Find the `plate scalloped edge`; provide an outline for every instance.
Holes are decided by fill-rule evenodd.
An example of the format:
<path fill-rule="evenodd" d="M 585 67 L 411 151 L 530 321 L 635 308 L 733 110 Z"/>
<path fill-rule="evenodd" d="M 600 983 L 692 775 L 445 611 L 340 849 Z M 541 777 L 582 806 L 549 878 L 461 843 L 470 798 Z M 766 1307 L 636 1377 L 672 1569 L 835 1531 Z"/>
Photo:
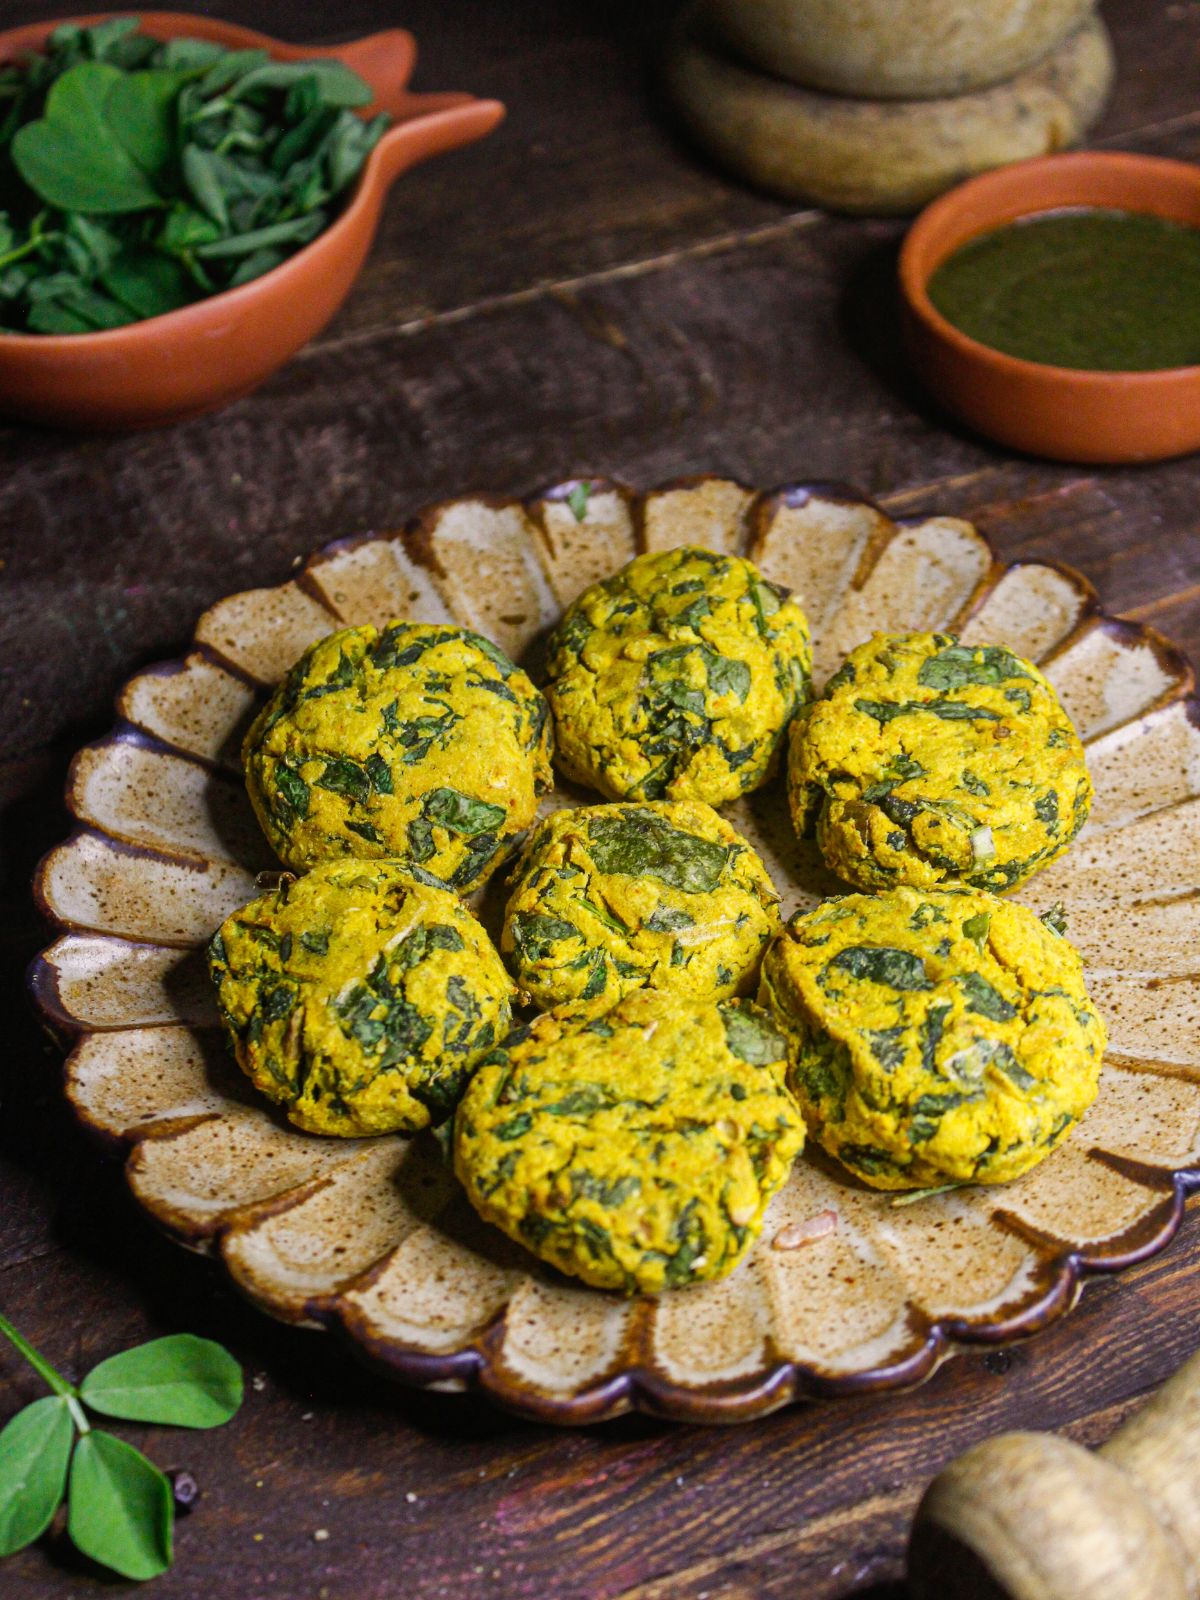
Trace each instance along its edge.
<path fill-rule="evenodd" d="M 73 760 L 66 793 L 78 826 L 39 866 L 34 893 L 61 936 L 31 967 L 31 991 L 54 1032 L 76 1038 L 66 1066 L 67 1096 L 85 1130 L 125 1154 L 135 1198 L 181 1244 L 219 1253 L 239 1289 L 286 1321 L 339 1330 L 372 1366 L 420 1387 L 481 1389 L 512 1410 L 561 1424 L 597 1421 L 634 1408 L 694 1422 L 741 1421 L 791 1401 L 895 1388 L 922 1380 L 960 1347 L 1032 1334 L 1072 1307 L 1087 1277 L 1145 1260 L 1169 1243 L 1200 1170 L 1200 885 L 1181 880 L 1179 862 L 1200 859 L 1200 708 L 1187 659 L 1154 630 L 1107 616 L 1080 574 L 1052 563 L 1001 564 L 973 525 L 951 516 L 896 520 L 845 485 L 803 482 L 760 493 L 729 479 L 705 474 L 637 494 L 610 478 L 575 478 L 523 500 L 471 494 L 425 509 L 400 534 L 359 536 L 329 544 L 284 584 L 228 597 L 201 616 L 188 656 L 140 672 L 119 694 L 117 727 Z M 817 678 L 873 629 L 949 627 L 974 640 L 995 637 L 1043 663 L 1086 739 L 1098 794 L 1091 821 L 1069 854 L 1030 882 L 1019 897 L 1039 909 L 1063 898 L 1113 1035 L 1101 1097 L 1075 1138 L 1018 1184 L 939 1197 L 904 1209 L 850 1184 L 821 1158 L 799 1162 L 750 1258 L 731 1278 L 650 1301 L 628 1301 L 566 1284 L 476 1221 L 422 1141 L 334 1142 L 299 1135 L 262 1106 L 222 1055 L 197 948 L 225 913 L 250 896 L 255 869 L 272 864 L 240 786 L 236 743 L 256 701 L 309 642 L 338 625 L 407 615 L 463 622 L 525 657 L 574 594 L 637 552 L 688 542 L 749 553 L 770 577 L 797 590 L 813 624 Z M 790 890 L 784 912 L 837 888 L 789 836 L 781 810 L 754 798 L 732 809 Z M 835 1205 L 838 1233 L 798 1252 L 772 1249 L 779 1227 Z"/>

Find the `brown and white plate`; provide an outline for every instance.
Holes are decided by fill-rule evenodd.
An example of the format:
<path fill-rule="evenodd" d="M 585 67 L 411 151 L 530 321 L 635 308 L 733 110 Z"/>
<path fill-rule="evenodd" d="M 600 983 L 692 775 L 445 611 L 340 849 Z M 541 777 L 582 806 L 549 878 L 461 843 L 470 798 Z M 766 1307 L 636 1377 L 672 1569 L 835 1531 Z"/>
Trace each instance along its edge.
<path fill-rule="evenodd" d="M 1200 1171 L 1200 709 L 1187 660 L 1152 631 L 1104 615 L 1082 576 L 1048 564 L 1001 565 L 971 524 L 947 517 L 898 524 L 851 491 L 821 484 L 757 493 L 731 481 L 702 477 L 637 495 L 606 479 L 561 485 L 526 503 L 474 496 L 433 507 L 402 534 L 345 540 L 318 553 L 292 582 L 227 598 L 201 617 L 189 655 L 136 676 L 122 691 L 115 730 L 76 756 L 67 791 L 78 829 L 41 864 L 35 889 L 61 934 L 33 967 L 33 991 L 53 1027 L 76 1040 L 66 1066 L 67 1096 L 85 1127 L 123 1152 L 135 1198 L 180 1243 L 219 1255 L 239 1287 L 267 1312 L 290 1322 L 341 1331 L 376 1365 L 411 1383 L 438 1388 L 478 1387 L 515 1410 L 558 1422 L 589 1422 L 636 1408 L 700 1422 L 746 1419 L 794 1400 L 913 1384 L 961 1346 L 1033 1333 L 1071 1307 L 1087 1274 L 1119 1269 L 1165 1247 Z M 1062 899 L 1112 1039 L 1097 1103 L 1069 1142 L 1019 1182 L 933 1197 L 899 1208 L 818 1158 L 803 1157 L 770 1209 L 761 1241 L 735 1274 L 720 1282 L 633 1301 L 566 1282 L 475 1218 L 431 1138 L 346 1141 L 304 1135 L 267 1109 L 224 1055 L 201 947 L 272 860 L 246 800 L 236 757 L 241 733 L 262 697 L 308 643 L 340 625 L 409 617 L 466 623 L 524 659 L 578 591 L 642 550 L 685 543 L 748 552 L 771 578 L 797 590 L 813 625 L 818 680 L 874 629 L 950 628 L 1040 660 L 1086 739 L 1097 794 L 1090 823 L 1070 852 L 1026 886 L 1019 898 L 1040 910 Z M 778 783 L 731 810 L 763 853 L 790 911 L 837 889 L 808 846 L 796 844 Z M 832 1208 L 838 1228 L 798 1249 L 779 1248 L 778 1236 Z"/>

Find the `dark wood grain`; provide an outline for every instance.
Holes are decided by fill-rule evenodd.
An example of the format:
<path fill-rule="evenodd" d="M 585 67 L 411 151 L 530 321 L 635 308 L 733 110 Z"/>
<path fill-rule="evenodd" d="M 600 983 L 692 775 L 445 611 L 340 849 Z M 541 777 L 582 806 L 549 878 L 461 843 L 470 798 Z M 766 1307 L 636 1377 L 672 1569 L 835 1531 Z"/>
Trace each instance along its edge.
<path fill-rule="evenodd" d="M 926 1479 L 957 1450 L 994 1429 L 1055 1425 L 1094 1443 L 1193 1346 L 1200 1229 L 1194 1216 L 1159 1260 L 1089 1289 L 1071 1317 L 1024 1347 L 958 1359 L 915 1394 L 794 1410 L 751 1426 L 711 1433 L 636 1419 L 568 1435 L 507 1419 L 472 1398 L 412 1395 L 382 1387 L 330 1339 L 277 1328 L 237 1300 L 216 1270 L 157 1239 L 126 1195 L 120 1173 L 83 1144 L 61 1107 L 57 1050 L 41 1037 L 21 995 L 20 969 L 41 938 L 26 897 L 32 863 L 68 826 L 59 797 L 68 753 L 107 724 L 112 692 L 140 663 L 178 651 L 202 608 L 236 587 L 279 581 L 303 555 L 335 536 L 401 524 L 426 500 L 476 487 L 518 492 L 575 472 L 604 471 L 641 485 L 693 470 L 721 470 L 761 485 L 799 477 L 843 477 L 905 514 L 938 509 L 974 517 L 1004 555 L 1064 559 L 1087 572 L 1108 607 L 1149 621 L 1200 657 L 1200 462 L 1086 472 L 1013 457 L 959 431 L 913 386 L 897 345 L 892 282 L 900 225 L 824 218 L 733 187 L 693 158 L 655 108 L 647 63 L 671 6 L 666 1 L 412 0 L 400 12 L 372 0 L 234 1 L 220 10 L 281 35 L 329 40 L 403 22 L 422 40 L 419 86 L 500 95 L 511 115 L 496 138 L 405 178 L 356 295 L 324 336 L 256 395 L 214 418 L 157 434 L 94 440 L 0 428 L 0 995 L 8 1023 L 0 1116 L 0 1304 L 64 1366 L 78 1370 L 130 1341 L 183 1327 L 224 1339 L 255 1376 L 243 1414 L 217 1434 L 129 1429 L 164 1466 L 187 1466 L 203 1493 L 178 1530 L 178 1563 L 154 1592 L 169 1597 L 557 1597 L 611 1600 L 898 1597 L 905 1523 Z M 1200 159 L 1194 76 L 1200 5 L 1118 0 L 1105 6 L 1122 59 L 1119 88 L 1098 140 Z M 0 1569 L 0 1592 L 17 1600 L 112 1591 L 55 1535 Z M 0 1418 L 38 1389 L 0 1356 Z M 0 5 L 0 27 L 58 8 Z"/>

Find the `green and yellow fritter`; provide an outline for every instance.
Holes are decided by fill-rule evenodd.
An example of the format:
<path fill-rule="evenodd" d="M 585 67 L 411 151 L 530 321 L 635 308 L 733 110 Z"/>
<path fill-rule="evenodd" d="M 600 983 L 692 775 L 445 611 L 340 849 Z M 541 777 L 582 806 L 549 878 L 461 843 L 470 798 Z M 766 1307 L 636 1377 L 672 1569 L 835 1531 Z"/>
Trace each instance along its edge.
<path fill-rule="evenodd" d="M 1061 933 L 1054 913 L 1044 920 L 1020 905 L 968 887 L 926 891 L 902 886 L 875 896 L 852 895 L 827 901 L 813 912 L 795 917 L 765 956 L 760 1000 L 789 1040 L 789 1083 L 803 1108 L 810 1134 L 831 1154 L 874 1188 L 906 1189 L 964 1182 L 995 1183 L 1015 1178 L 1045 1157 L 1072 1129 L 1095 1097 L 1107 1033 L 1087 994 L 1079 954 Z"/>
<path fill-rule="evenodd" d="M 969 646 L 944 633 L 879 634 L 852 652 L 807 716 L 792 726 L 788 772 L 789 797 L 797 831 L 805 832 L 815 811 L 818 843 L 829 868 L 856 887 L 872 890 L 903 883 L 925 888 L 956 880 L 997 891 L 1009 890 L 1063 853 L 1086 821 L 1093 792 L 1080 739 L 1048 679 L 1031 663 L 998 646 Z"/>
<path fill-rule="evenodd" d="M 351 1136 L 416 1131 L 447 1118 L 459 1099 L 476 1061 L 509 1031 L 513 986 L 483 927 L 453 893 L 414 882 L 397 863 L 342 860 L 322 864 L 300 879 L 283 876 L 279 886 L 230 916 L 210 943 L 208 959 L 221 1013 L 238 1062 L 260 1091 L 283 1107 L 292 1123 L 310 1132 Z"/>
<path fill-rule="evenodd" d="M 420 882 L 465 893 L 487 879 L 535 818 L 538 799 L 551 785 L 549 712 L 545 700 L 528 678 L 490 640 L 458 627 L 394 622 L 381 631 L 365 625 L 335 632 L 304 652 L 246 734 L 243 756 L 250 797 L 265 832 L 285 865 L 298 871 L 337 856 L 400 859 Z"/>
<path fill-rule="evenodd" d="M 801 1115 L 783 1082 L 784 1042 L 766 1015 L 749 1001 L 696 1002 L 641 989 L 600 1017 L 552 1011 L 519 1030 L 481 1064 L 455 1116 L 455 1168 L 479 1214 L 554 1266 L 600 1288 L 649 1293 L 720 1277 L 735 1267 L 759 1232 L 767 1203 L 784 1181 L 805 1137 Z"/>
<path fill-rule="evenodd" d="M 515 873 L 515 885 L 508 903 L 501 948 L 521 987 L 544 1009 L 577 1001 L 605 1007 L 642 985 L 709 1000 L 754 990 L 764 947 L 779 926 L 776 892 L 758 855 L 725 820 L 702 801 L 591 806 L 558 811 L 541 823 L 531 836 Z"/>
<path fill-rule="evenodd" d="M 749 560 L 686 547 L 637 557 L 614 576 L 588 589 L 573 603 L 548 643 L 548 695 L 555 717 L 558 762 L 567 776 L 617 800 L 698 799 L 717 806 L 761 785 L 773 772 L 787 724 L 809 697 L 811 658 L 807 621 L 788 591 L 764 580 Z"/>

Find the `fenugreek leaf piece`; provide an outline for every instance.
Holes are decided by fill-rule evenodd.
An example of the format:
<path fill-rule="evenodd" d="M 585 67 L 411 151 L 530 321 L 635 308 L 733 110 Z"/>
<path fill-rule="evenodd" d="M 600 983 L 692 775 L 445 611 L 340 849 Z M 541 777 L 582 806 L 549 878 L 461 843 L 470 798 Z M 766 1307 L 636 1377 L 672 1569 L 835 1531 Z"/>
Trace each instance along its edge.
<path fill-rule="evenodd" d="M 891 1199 L 891 1207 L 896 1208 L 903 1208 L 917 1203 L 924 1200 L 968 1186 L 962 1182 L 952 1182 L 943 1185 L 911 1190 L 895 1196 Z"/>
<path fill-rule="evenodd" d="M 927 976 L 922 958 L 916 954 L 896 948 L 877 946 L 849 946 L 834 956 L 829 965 L 857 978 L 869 980 L 897 990 L 912 991 L 930 989 L 932 985 Z"/>
<path fill-rule="evenodd" d="M 503 806 L 480 800 L 449 787 L 439 787 L 426 796 L 423 806 L 425 816 L 458 836 L 472 838 L 501 826 L 507 817 Z"/>
<path fill-rule="evenodd" d="M 877 721 L 882 726 L 901 716 L 924 713 L 933 715 L 944 721 L 1003 721 L 1000 713 L 985 707 L 977 707 L 964 702 L 940 700 L 925 702 L 884 702 L 856 699 L 854 703 L 855 708 Z"/>
<path fill-rule="evenodd" d="M 567 504 L 577 522 L 581 523 L 585 520 L 592 489 L 591 483 L 579 482 L 574 485 L 566 496 Z"/>
<path fill-rule="evenodd" d="M 127 154 L 135 164 L 157 187 L 175 158 L 176 148 L 175 102 L 180 90 L 192 75 L 192 71 L 156 68 L 123 74 L 113 83 L 104 103 L 105 119 Z"/>
<path fill-rule="evenodd" d="M 994 685 L 1013 679 L 1029 679 L 1030 675 L 1018 658 L 1005 648 L 996 646 L 971 647 L 954 644 L 944 648 L 922 662 L 918 672 L 918 681 L 921 685 L 944 691 L 971 685 Z"/>
<path fill-rule="evenodd" d="M 244 1394 L 241 1367 L 221 1345 L 188 1333 L 162 1337 L 108 1358 L 90 1372 L 80 1386 L 80 1397 L 92 1409 L 117 1418 L 205 1429 L 223 1424 L 237 1412 Z"/>
<path fill-rule="evenodd" d="M 711 893 L 719 883 L 729 859 L 728 848 L 674 828 L 655 813 L 647 810 L 632 809 L 616 815 L 598 818 L 593 826 L 589 852 L 600 873 L 654 878 L 672 888 L 692 893 Z"/>
<path fill-rule="evenodd" d="M 117 214 L 152 208 L 163 203 L 151 180 L 119 141 L 107 117 L 107 99 L 124 74 L 107 62 L 81 62 L 58 77 L 47 97 L 42 118 L 19 129 L 12 142 L 12 158 L 21 177 L 47 204 L 74 212 Z"/>
<path fill-rule="evenodd" d="M 309 79 L 316 79 L 322 101 L 328 106 L 352 108 L 368 104 L 374 97 L 374 92 L 362 78 L 340 62 L 332 59 L 311 59 L 290 63 L 271 61 L 255 68 L 238 79 L 228 92 L 228 100 L 253 98 L 269 89 L 291 89 Z"/>
<path fill-rule="evenodd" d="M 68 1534 L 83 1554 L 130 1579 L 143 1580 L 160 1575 L 172 1561 L 173 1497 L 168 1479 L 133 1446 L 101 1430 L 92 1429 L 82 1436 L 75 1447 L 69 1475 Z"/>
<path fill-rule="evenodd" d="M 1004 1022 L 1011 1020 L 1017 1016 L 1017 1008 L 1004 998 L 986 978 L 975 972 L 956 973 L 954 981 L 963 989 L 968 1009 L 991 1020 Z"/>
<path fill-rule="evenodd" d="M 35 1401 L 16 1414 L 0 1432 L 0 1557 L 7 1556 L 28 1545 L 48 1527 L 63 1497 L 74 1432 L 66 1396 L 52 1395 Z"/>
<path fill-rule="evenodd" d="M 786 1042 L 767 1015 L 753 1005 L 734 1003 L 721 1003 L 720 1009 L 728 1050 L 737 1058 L 751 1065 L 763 1065 L 783 1061 L 786 1056 Z"/>

